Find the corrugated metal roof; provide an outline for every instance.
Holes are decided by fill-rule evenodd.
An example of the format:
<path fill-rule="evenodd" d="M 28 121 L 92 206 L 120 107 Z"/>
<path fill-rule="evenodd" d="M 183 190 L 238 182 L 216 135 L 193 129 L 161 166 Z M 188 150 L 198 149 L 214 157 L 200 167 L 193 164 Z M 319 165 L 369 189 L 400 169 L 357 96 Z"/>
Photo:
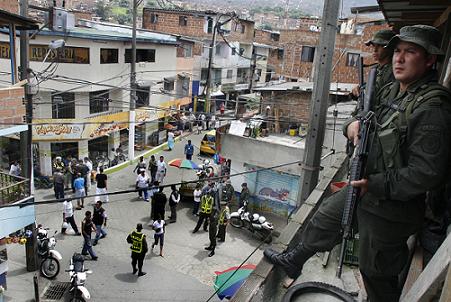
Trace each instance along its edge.
<path fill-rule="evenodd" d="M 294 90 L 305 91 L 305 92 L 309 91 L 313 91 L 313 82 L 286 82 L 280 84 L 272 85 L 264 87 L 256 88 L 253 90 L 260 91 L 281 91 Z M 339 95 L 344 94 L 348 94 L 356 84 L 350 83 L 330 83 L 330 93 Z"/>
<path fill-rule="evenodd" d="M 37 29 L 39 28 L 38 22 L 30 18 L 23 17 L 23 16 L 5 11 L 4 10 L 0 10 L 0 27 L 8 27 L 10 23 L 15 25 L 18 30 L 22 29 L 26 30 Z"/>
<path fill-rule="evenodd" d="M 96 24 L 95 28 L 81 27 L 76 27 L 66 32 L 51 31 L 46 29 L 42 30 L 38 35 L 51 36 L 58 36 L 71 37 L 85 39 L 91 39 L 113 41 L 132 41 L 132 27 L 118 27 Z M 137 30 L 137 42 L 144 42 L 162 44 L 177 44 L 177 40 L 175 36 L 147 31 Z"/>

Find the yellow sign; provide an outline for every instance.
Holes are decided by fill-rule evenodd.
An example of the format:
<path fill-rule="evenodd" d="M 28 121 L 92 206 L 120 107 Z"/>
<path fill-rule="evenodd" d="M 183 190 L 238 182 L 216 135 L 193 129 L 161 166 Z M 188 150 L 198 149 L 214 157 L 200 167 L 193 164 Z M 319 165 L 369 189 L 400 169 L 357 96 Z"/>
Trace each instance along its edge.
<path fill-rule="evenodd" d="M 63 48 L 55 50 L 51 50 L 47 57 L 46 62 L 51 62 L 53 61 L 61 63 L 89 64 L 90 59 L 89 52 L 89 48 L 77 47 L 66 46 Z M 29 52 L 29 57 L 30 61 L 37 61 L 42 62 L 46 56 L 49 49 L 47 45 L 30 45 Z M 10 48 L 9 43 L 0 42 L 0 58 L 5 59 L 10 59 Z"/>

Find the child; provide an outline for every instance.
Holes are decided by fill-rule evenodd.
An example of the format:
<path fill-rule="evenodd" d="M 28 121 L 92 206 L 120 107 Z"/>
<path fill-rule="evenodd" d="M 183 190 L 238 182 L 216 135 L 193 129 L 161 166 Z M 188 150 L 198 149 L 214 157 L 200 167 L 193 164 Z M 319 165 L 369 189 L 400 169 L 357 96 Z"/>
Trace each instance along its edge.
<path fill-rule="evenodd" d="M 157 220 L 154 221 L 153 226 L 153 230 L 155 231 L 154 238 L 155 241 L 154 242 L 152 245 L 152 251 L 154 247 L 160 243 L 160 252 L 159 256 L 163 257 L 164 234 L 165 226 L 165 221 L 161 219 L 161 216 L 158 216 Z"/>

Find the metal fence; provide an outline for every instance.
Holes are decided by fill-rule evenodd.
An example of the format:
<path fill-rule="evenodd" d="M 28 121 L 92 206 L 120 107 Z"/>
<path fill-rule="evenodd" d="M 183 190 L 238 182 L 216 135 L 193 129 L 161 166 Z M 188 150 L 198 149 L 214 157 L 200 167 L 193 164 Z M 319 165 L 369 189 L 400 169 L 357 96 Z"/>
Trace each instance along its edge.
<path fill-rule="evenodd" d="M 25 178 L 17 176 L 10 175 L 6 173 L 0 172 L 0 205 L 2 205 L 16 202 L 24 198 L 29 196 L 30 194 L 29 180 Z"/>

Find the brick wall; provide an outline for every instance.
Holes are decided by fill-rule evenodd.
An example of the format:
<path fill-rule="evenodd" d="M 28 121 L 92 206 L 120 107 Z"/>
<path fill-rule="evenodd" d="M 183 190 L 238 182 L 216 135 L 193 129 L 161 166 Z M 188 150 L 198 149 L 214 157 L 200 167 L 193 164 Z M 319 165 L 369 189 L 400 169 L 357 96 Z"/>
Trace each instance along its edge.
<path fill-rule="evenodd" d="M 12 0 L 8 1 L 4 0 L 5 1 L 0 1 L 0 10 L 4 10 L 11 13 L 18 14 L 19 14 L 19 4 L 18 0 Z"/>
<path fill-rule="evenodd" d="M 4 88 L 0 89 L 0 123 L 9 123 L 13 124 L 18 123 L 24 123 L 23 117 L 25 116 L 25 105 L 23 104 L 24 90 L 21 86 L 16 88 Z M 0 127 L 8 127 L 8 125 L 3 125 Z"/>

